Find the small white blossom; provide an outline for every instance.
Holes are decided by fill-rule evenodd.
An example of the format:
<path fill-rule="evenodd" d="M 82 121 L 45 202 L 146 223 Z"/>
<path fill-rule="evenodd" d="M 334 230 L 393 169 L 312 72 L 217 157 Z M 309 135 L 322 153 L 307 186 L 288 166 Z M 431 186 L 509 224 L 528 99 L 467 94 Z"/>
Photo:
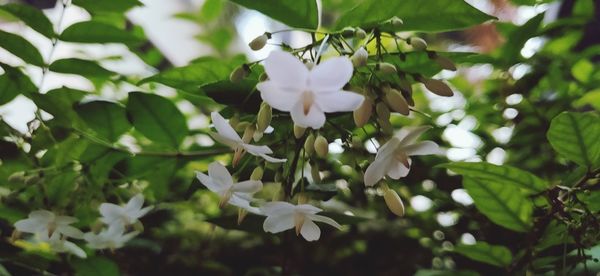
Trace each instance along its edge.
<path fill-rule="evenodd" d="M 109 225 L 108 229 L 105 229 L 98 233 L 89 232 L 84 234 L 84 238 L 87 242 L 90 248 L 99 249 L 115 249 L 123 247 L 125 243 L 132 239 L 134 237 L 140 233 L 135 231 L 125 234 L 125 228 L 122 224 L 118 223 L 114 223 Z"/>
<path fill-rule="evenodd" d="M 143 216 L 153 209 L 153 206 L 142 208 L 144 202 L 144 198 L 142 194 L 138 194 L 129 200 L 125 206 L 120 206 L 115 204 L 109 203 L 102 203 L 99 208 L 99 210 L 102 216 L 101 221 L 109 225 L 115 224 L 116 223 L 125 225 L 123 226 L 134 224 Z"/>
<path fill-rule="evenodd" d="M 42 235 L 39 236 L 39 241 L 42 242 L 47 243 L 52 251 L 58 253 L 70 253 L 75 255 L 80 258 L 86 258 L 87 256 L 85 252 L 78 246 L 74 243 L 69 241 L 62 238 L 55 232 L 49 237 Z"/>
<path fill-rule="evenodd" d="M 57 216 L 52 212 L 45 210 L 38 210 L 30 213 L 27 219 L 20 220 L 15 223 L 15 230 L 26 233 L 38 234 L 41 238 L 48 239 L 53 236 L 58 236 L 62 235 L 68 237 L 80 239 L 83 237 L 83 233 L 78 229 L 69 225 L 78 221 L 77 218 L 66 216 Z"/>
<path fill-rule="evenodd" d="M 328 217 L 315 214 L 322 211 L 320 208 L 307 204 L 294 205 L 287 202 L 269 202 L 260 208 L 263 214 L 267 216 L 263 224 L 263 228 L 265 232 L 278 233 L 290 229 L 295 228 L 296 234 L 301 235 L 308 241 L 314 241 L 320 238 L 321 231 L 315 222 L 316 221 L 326 223 L 338 229 L 342 227 L 332 219 Z"/>
<path fill-rule="evenodd" d="M 201 183 L 211 191 L 216 193 L 221 197 L 220 205 L 221 207 L 228 203 L 253 213 L 259 214 L 260 210 L 257 208 L 250 205 L 250 203 L 253 199 L 253 194 L 261 190 L 263 186 L 261 181 L 250 180 L 234 183 L 231 175 L 225 167 L 216 161 L 209 165 L 208 171 L 208 175 L 197 171 L 197 177 Z"/>
<path fill-rule="evenodd" d="M 405 128 L 383 145 L 379 149 L 374 161 L 370 164 L 365 173 L 364 178 L 364 182 L 366 186 L 373 186 L 386 175 L 393 179 L 398 179 L 407 175 L 409 171 L 412 162 L 409 156 L 426 155 L 435 154 L 439 153 L 439 148 L 437 144 L 431 141 L 424 141 L 416 143 L 417 138 L 423 133 L 431 127 L 428 126 L 423 126 L 412 128 Z"/>
<path fill-rule="evenodd" d="M 297 58 L 288 52 L 273 51 L 264 62 L 264 67 L 269 79 L 258 84 L 257 88 L 261 93 L 262 99 L 274 108 L 281 111 L 290 112 L 291 117 L 295 124 L 301 127 L 321 128 L 325 122 L 325 113 L 353 111 L 358 108 L 364 99 L 362 95 L 349 91 L 343 90 L 343 86 L 351 79 L 353 72 L 353 65 L 349 58 L 344 56 L 329 59 L 315 66 L 310 70 Z"/>
<path fill-rule="evenodd" d="M 212 121 L 217 133 L 210 133 L 211 137 L 212 137 L 219 142 L 232 148 L 236 153 L 236 158 L 234 158 L 234 164 L 236 164 L 240 157 L 242 152 L 246 151 L 252 155 L 261 157 L 270 162 L 286 162 L 288 159 L 277 159 L 268 155 L 273 153 L 271 149 L 267 146 L 252 145 L 245 143 L 242 139 L 222 116 L 216 112 L 212 112 L 211 115 Z"/>

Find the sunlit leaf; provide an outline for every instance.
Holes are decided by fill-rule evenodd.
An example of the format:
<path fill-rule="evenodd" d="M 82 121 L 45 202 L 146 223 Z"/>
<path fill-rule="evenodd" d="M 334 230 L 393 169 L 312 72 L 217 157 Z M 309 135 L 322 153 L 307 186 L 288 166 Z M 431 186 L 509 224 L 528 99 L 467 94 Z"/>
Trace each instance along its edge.
<path fill-rule="evenodd" d="M 122 43 L 128 45 L 133 45 L 138 44 L 143 41 L 142 39 L 129 32 L 108 24 L 94 21 L 85 21 L 83 22 L 75 23 L 64 30 L 60 36 L 61 40 L 70 42 L 89 43 Z"/>
<path fill-rule="evenodd" d="M 105 78 L 115 74 L 115 73 L 111 71 L 104 68 L 94 61 L 75 58 L 68 58 L 54 61 L 49 67 L 49 70 L 60 73 L 75 74 L 87 77 L 100 77 Z"/>
<path fill-rule="evenodd" d="M 18 35 L 0 30 L 0 47 L 3 48 L 14 55 L 20 58 L 27 63 L 39 66 L 43 66 L 44 62 L 43 58 L 40 53 L 35 46 L 30 43 L 29 41 Z"/>
<path fill-rule="evenodd" d="M 568 159 L 573 161 L 578 164 L 590 168 L 594 168 L 600 165 L 600 117 L 594 114 L 590 113 L 563 112 L 554 118 L 551 122 L 550 128 L 547 133 L 547 138 L 554 149 L 561 155 Z"/>
<path fill-rule="evenodd" d="M 20 19 L 21 20 L 30 27 L 41 34 L 49 38 L 53 37 L 55 34 L 53 29 L 53 25 L 50 21 L 41 10 L 28 5 L 20 4 L 10 3 L 5 5 L 0 6 L 0 9 L 5 11 Z"/>
<path fill-rule="evenodd" d="M 126 11 L 137 6 L 141 6 L 143 5 L 140 1 L 136 0 L 105 0 L 101 1 L 89 0 L 73 0 L 72 3 L 85 9 L 91 12 L 112 12 L 121 13 Z"/>
<path fill-rule="evenodd" d="M 231 0 L 231 1 L 250 9 L 256 10 L 291 27 L 316 29 L 318 24 L 318 10 L 316 1 L 308 0 L 263 0 L 259 1 L 249 0 Z"/>
<path fill-rule="evenodd" d="M 504 246 L 496 245 L 491 245 L 485 242 L 478 241 L 476 244 L 470 245 L 463 244 L 459 244 L 454 248 L 454 252 L 458 253 L 471 259 L 489 264 L 500 267 L 506 267 L 511 264 L 512 258 L 512 254 L 509 249 Z"/>

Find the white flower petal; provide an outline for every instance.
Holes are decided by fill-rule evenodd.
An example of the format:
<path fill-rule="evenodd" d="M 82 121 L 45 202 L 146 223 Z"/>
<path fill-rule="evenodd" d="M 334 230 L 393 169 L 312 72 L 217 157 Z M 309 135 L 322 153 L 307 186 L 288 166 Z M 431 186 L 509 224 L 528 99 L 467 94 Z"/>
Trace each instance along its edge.
<path fill-rule="evenodd" d="M 325 116 L 322 110 L 314 104 L 312 104 L 309 110 L 308 114 L 304 114 L 302 102 L 298 102 L 291 110 L 291 115 L 292 119 L 296 125 L 300 126 L 305 128 L 310 127 L 314 129 L 319 129 L 324 125 L 325 121 Z"/>
<path fill-rule="evenodd" d="M 57 232 L 59 232 L 65 236 L 74 238 L 78 239 L 82 239 L 83 237 L 83 232 L 76 228 L 71 226 L 65 225 L 66 226 L 61 226 L 56 229 Z"/>
<path fill-rule="evenodd" d="M 144 216 L 145 215 L 155 207 L 153 206 L 148 206 L 144 208 L 139 210 L 136 210 L 130 214 L 131 218 L 134 220 L 136 220 Z"/>
<path fill-rule="evenodd" d="M 86 258 L 87 256 L 85 252 L 79 247 L 75 244 L 71 242 L 67 241 L 64 241 L 62 246 L 65 250 L 75 255 L 80 258 Z"/>
<path fill-rule="evenodd" d="M 231 197 L 228 203 L 231 205 L 247 210 L 249 212 L 256 214 L 262 215 L 262 213 L 260 209 L 256 207 L 250 205 L 250 199 L 243 197 L 238 193 L 234 193 Z"/>
<path fill-rule="evenodd" d="M 30 218 L 32 218 L 49 222 L 54 220 L 55 218 L 55 217 L 54 213 L 46 210 L 38 210 L 30 212 L 29 217 Z"/>
<path fill-rule="evenodd" d="M 207 133 L 215 140 L 220 143 L 225 145 L 231 148 L 232 149 L 236 149 L 241 142 L 242 141 L 237 141 L 231 140 L 217 133 L 211 132 Z"/>
<path fill-rule="evenodd" d="M 311 219 L 311 220 L 325 223 L 330 225 L 338 229 L 338 230 L 341 229 L 341 225 L 339 224 L 334 220 L 328 217 L 320 215 L 310 214 L 306 216 Z"/>
<path fill-rule="evenodd" d="M 312 91 L 336 91 L 341 89 L 352 77 L 353 67 L 352 63 L 348 57 L 344 56 L 331 58 L 315 66 L 309 73 L 309 86 Z"/>
<path fill-rule="evenodd" d="M 320 237 L 321 232 L 318 226 L 311 220 L 310 219 L 306 219 L 303 224 L 300 231 L 301 235 L 308 241 L 315 241 L 319 239 Z"/>
<path fill-rule="evenodd" d="M 377 159 L 382 158 L 386 158 L 393 154 L 394 152 L 397 148 L 400 143 L 400 140 L 396 137 L 392 137 L 392 138 L 382 145 L 378 150 L 375 158 Z"/>
<path fill-rule="evenodd" d="M 298 101 L 302 91 L 300 90 L 288 90 L 281 87 L 275 82 L 269 80 L 264 82 L 258 83 L 256 88 L 261 92 L 261 98 L 266 102 L 272 107 L 278 110 L 283 111 L 289 112 Z"/>
<path fill-rule="evenodd" d="M 387 169 L 387 173 L 386 173 L 390 178 L 394 179 L 398 179 L 406 176 L 409 172 L 409 168 L 405 167 L 401 162 L 395 161 L 397 162 L 391 162 L 388 167 Z M 408 159 L 409 164 L 411 164 L 413 160 Z"/>
<path fill-rule="evenodd" d="M 117 205 L 110 203 L 102 203 L 99 208 L 99 210 L 102 216 L 101 220 L 106 223 L 109 224 L 113 221 L 118 220 L 120 220 L 124 212 L 123 208 Z"/>
<path fill-rule="evenodd" d="M 268 216 L 265 220 L 263 224 L 263 228 L 265 232 L 277 233 L 290 229 L 294 227 L 294 222 L 293 215 L 291 214 L 281 214 L 283 215 L 272 216 Z"/>
<path fill-rule="evenodd" d="M 362 103 L 364 99 L 364 96 L 350 91 L 345 91 L 340 91 L 325 93 L 315 93 L 316 101 L 322 111 L 330 113 L 333 112 L 342 112 L 353 111 L 359 107 Z"/>
<path fill-rule="evenodd" d="M 66 216 L 57 216 L 54 221 L 55 221 L 56 224 L 61 225 L 66 225 L 74 223 L 78 221 L 78 219 L 74 217 Z"/>
<path fill-rule="evenodd" d="M 403 149 L 408 156 L 425 155 L 438 154 L 439 152 L 439 147 L 435 142 L 431 141 L 424 141 L 417 143 L 413 144 L 403 147 Z"/>
<path fill-rule="evenodd" d="M 273 153 L 271 149 L 268 146 L 264 145 L 258 145 L 244 144 L 242 145 L 247 152 L 253 155 L 258 156 L 262 154 L 271 154 Z"/>
<path fill-rule="evenodd" d="M 208 171 L 208 175 L 212 178 L 215 183 L 215 184 L 219 185 L 224 189 L 228 189 L 233 184 L 233 180 L 231 175 L 227 169 L 217 161 L 215 161 L 210 164 L 209 163 Z"/>
<path fill-rule="evenodd" d="M 423 133 L 432 128 L 431 126 L 420 126 L 416 127 L 406 127 L 401 129 L 396 136 L 402 142 L 399 144 L 403 146 L 414 143 Z"/>
<path fill-rule="evenodd" d="M 301 212 L 307 214 L 314 214 L 322 211 L 323 210 L 319 208 L 309 204 L 300 204 L 295 206 L 295 211 Z"/>
<path fill-rule="evenodd" d="M 240 137 L 226 120 L 217 112 L 211 112 L 211 118 L 214 126 L 218 133 L 219 134 L 227 139 L 231 140 L 232 141 L 237 141 L 241 142 L 242 141 Z"/>
<path fill-rule="evenodd" d="M 365 186 L 370 187 L 375 185 L 380 180 L 385 176 L 387 168 L 391 162 L 390 158 L 386 157 L 384 158 L 376 158 L 367 168 L 364 175 L 364 182 Z"/>
<path fill-rule="evenodd" d="M 212 178 L 205 174 L 200 172 L 196 172 L 196 176 L 201 183 L 205 186 L 211 191 L 217 193 L 221 192 L 223 188 L 220 184 L 215 183 Z"/>
<path fill-rule="evenodd" d="M 280 201 L 276 201 L 274 202 L 270 202 L 266 203 L 262 206 L 260 208 L 262 212 L 263 213 L 268 216 L 272 216 L 284 214 L 291 214 L 293 213 L 295 209 L 295 205 L 292 204 L 287 202 Z"/>
<path fill-rule="evenodd" d="M 282 163 L 287 161 L 287 159 L 281 159 L 272 157 L 265 154 L 261 154 L 260 156 L 268 162 L 273 163 Z"/>
<path fill-rule="evenodd" d="M 263 188 L 263 185 L 261 181 L 249 180 L 245 181 L 244 181 L 234 184 L 233 183 L 232 191 L 236 192 L 249 193 L 255 193 L 259 191 Z"/>
<path fill-rule="evenodd" d="M 309 72 L 306 66 L 297 58 L 288 52 L 280 51 L 274 51 L 264 60 L 264 68 L 270 80 L 276 82 L 281 87 L 296 89 L 302 91 L 306 88 L 307 81 Z"/>
<path fill-rule="evenodd" d="M 37 233 L 43 231 L 47 228 L 47 224 L 35 219 L 24 219 L 22 220 L 16 221 L 14 225 L 16 229 L 17 230 L 21 232 L 28 233 Z"/>
<path fill-rule="evenodd" d="M 128 211 L 133 211 L 138 210 L 142 207 L 144 202 L 144 198 L 142 194 L 137 194 L 128 201 L 125 207 L 125 210 Z"/>

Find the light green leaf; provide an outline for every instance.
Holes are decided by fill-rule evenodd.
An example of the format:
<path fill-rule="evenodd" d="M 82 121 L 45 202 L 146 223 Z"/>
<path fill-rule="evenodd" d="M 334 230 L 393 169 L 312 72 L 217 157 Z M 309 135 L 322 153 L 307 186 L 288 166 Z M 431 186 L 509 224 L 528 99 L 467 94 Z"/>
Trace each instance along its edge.
<path fill-rule="evenodd" d="M 463 180 L 463 185 L 473 200 L 477 209 L 487 216 L 490 220 L 499 225 L 518 232 L 526 232 L 532 227 L 532 215 L 533 205 L 532 201 L 528 198 L 516 187 L 511 185 L 507 185 L 501 182 L 489 181 L 484 181 L 477 179 L 465 177 Z"/>
<path fill-rule="evenodd" d="M 104 257 L 97 256 L 85 259 L 77 259 L 72 262 L 72 265 L 75 271 L 75 275 L 80 276 L 119 276 L 120 274 L 119 269 L 116 263 L 109 259 Z"/>
<path fill-rule="evenodd" d="M 463 29 L 495 18 L 480 11 L 461 0 L 420 0 L 418 1 L 365 1 L 349 11 L 345 12 L 337 22 L 337 28 L 338 30 L 348 26 L 358 26 L 366 28 L 371 28 L 395 16 L 403 20 L 404 24 L 397 30 L 408 31 L 417 31 L 436 32 Z"/>
<path fill-rule="evenodd" d="M 316 1 L 312 0 L 262 0 L 258 1 L 254 0 L 231 0 L 231 1 L 250 9 L 256 10 L 291 27 L 314 29 L 316 29 L 318 25 L 318 13 Z"/>
<path fill-rule="evenodd" d="M 86 77 L 97 77 L 106 78 L 111 76 L 115 74 L 115 73 L 111 71 L 104 68 L 94 61 L 74 58 L 63 59 L 57 60 L 50 64 L 49 69 L 54 72 L 70 74 L 75 74 L 80 75 Z"/>
<path fill-rule="evenodd" d="M 132 126 L 128 120 L 125 108 L 116 103 L 104 101 L 94 101 L 82 104 L 81 104 L 76 107 L 76 111 L 86 124 L 90 128 L 95 131 L 98 138 L 113 142 L 117 141 L 121 135 L 128 131 Z"/>
<path fill-rule="evenodd" d="M 549 185 L 547 182 L 528 172 L 511 166 L 505 165 L 500 166 L 485 162 L 454 162 L 445 164 L 439 165 L 465 177 L 475 178 L 483 182 L 493 181 L 496 182 L 533 192 L 540 192 L 546 189 Z"/>
<path fill-rule="evenodd" d="M 592 75 L 595 71 L 594 64 L 588 60 L 586 59 L 581 59 L 575 63 L 571 69 L 571 74 L 579 81 L 583 83 L 587 83 L 589 82 Z"/>
<path fill-rule="evenodd" d="M 47 18 L 43 12 L 38 9 L 28 5 L 10 3 L 5 5 L 0 6 L 0 9 L 5 11 L 20 19 L 26 24 L 34 30 L 47 37 L 50 38 L 54 37 L 55 35 L 51 21 Z"/>
<path fill-rule="evenodd" d="M 188 130 L 186 120 L 183 114 L 179 111 L 174 103 L 168 99 L 157 95 L 140 92 L 130 92 L 127 107 L 127 112 L 131 121 L 136 129 L 150 139 L 156 142 L 169 145 L 174 148 L 178 148 L 183 139 L 187 136 Z"/>
<path fill-rule="evenodd" d="M 553 148 L 562 156 L 580 165 L 590 168 L 594 168 L 600 166 L 600 117 L 594 114 L 590 113 L 563 112 L 554 118 L 551 122 L 547 137 Z"/>
<path fill-rule="evenodd" d="M 512 258 L 512 254 L 509 249 L 504 246 L 495 245 L 491 245 L 485 242 L 479 242 L 479 240 L 476 244 L 470 245 L 462 244 L 458 244 L 454 249 L 455 252 L 460 254 L 473 260 L 481 262 L 500 267 L 506 267 L 511 264 Z"/>
<path fill-rule="evenodd" d="M 597 88 L 584 94 L 580 99 L 576 100 L 573 104 L 574 107 L 578 107 L 578 108 L 582 107 L 586 105 L 590 105 L 591 106 L 598 111 L 600 111 L 600 88 Z"/>
<path fill-rule="evenodd" d="M 122 13 L 128 10 L 137 6 L 142 6 L 143 4 L 137 0 L 104 0 L 100 1 L 94 0 L 73 0 L 72 3 L 85 9 L 91 13 L 104 12 L 109 12 Z"/>
<path fill-rule="evenodd" d="M 75 23 L 64 30 L 60 36 L 61 40 L 69 42 L 90 43 L 122 43 L 128 45 L 134 45 L 143 42 L 142 39 L 129 32 L 108 24 L 94 21 L 85 21 L 83 22 Z"/>
<path fill-rule="evenodd" d="M 521 26 L 516 27 L 511 32 L 507 34 L 507 42 L 500 48 L 499 54 L 507 63 L 512 64 L 518 61 L 521 57 L 520 51 L 528 40 L 536 35 L 539 29 L 541 24 L 544 17 L 544 13 L 541 13 L 536 16 L 530 19 L 525 23 Z"/>
<path fill-rule="evenodd" d="M 0 46 L 9 52 L 16 56 L 20 58 L 24 61 L 30 64 L 39 66 L 43 66 L 44 62 L 43 58 L 35 46 L 25 39 L 18 35 L 10 33 L 0 30 Z"/>

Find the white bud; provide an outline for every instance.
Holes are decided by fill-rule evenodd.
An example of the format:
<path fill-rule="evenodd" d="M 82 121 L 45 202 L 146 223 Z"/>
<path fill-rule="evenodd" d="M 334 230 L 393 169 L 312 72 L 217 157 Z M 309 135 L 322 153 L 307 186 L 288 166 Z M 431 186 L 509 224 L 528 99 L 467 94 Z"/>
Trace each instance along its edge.
<path fill-rule="evenodd" d="M 364 30 L 360 28 L 356 28 L 355 33 L 356 38 L 360 40 L 365 39 L 367 35 L 365 31 Z"/>
<path fill-rule="evenodd" d="M 257 51 L 263 48 L 266 44 L 270 36 L 268 33 L 265 33 L 261 35 L 252 40 L 248 45 L 252 50 Z"/>
<path fill-rule="evenodd" d="M 398 73 L 396 67 L 392 64 L 386 62 L 382 62 L 378 64 L 378 70 L 383 73 L 386 74 Z"/>
<path fill-rule="evenodd" d="M 361 47 L 352 55 L 351 60 L 355 68 L 359 67 L 366 66 L 368 59 L 368 52 L 363 48 L 365 47 Z"/>
<path fill-rule="evenodd" d="M 424 50 L 427 48 L 427 44 L 426 41 L 418 37 L 411 37 L 408 41 L 409 44 L 416 50 Z"/>

